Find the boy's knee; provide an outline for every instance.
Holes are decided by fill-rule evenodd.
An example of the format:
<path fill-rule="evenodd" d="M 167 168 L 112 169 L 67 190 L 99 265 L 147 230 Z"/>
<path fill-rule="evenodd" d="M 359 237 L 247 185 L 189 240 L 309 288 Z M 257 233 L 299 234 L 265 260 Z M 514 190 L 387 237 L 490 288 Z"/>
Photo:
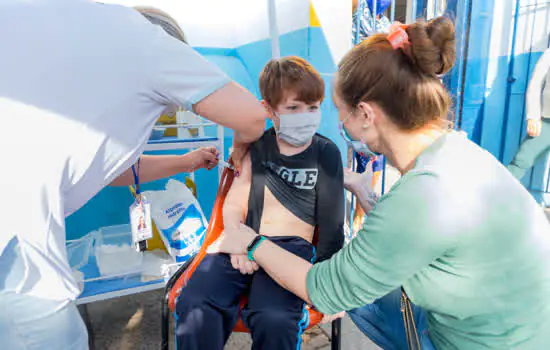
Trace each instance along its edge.
<path fill-rule="evenodd" d="M 185 287 L 181 294 L 176 303 L 176 307 L 175 311 L 178 316 L 179 317 L 187 313 L 192 309 L 205 307 L 207 303 L 206 296 L 206 292 L 199 290 L 192 289 L 194 288 Z"/>

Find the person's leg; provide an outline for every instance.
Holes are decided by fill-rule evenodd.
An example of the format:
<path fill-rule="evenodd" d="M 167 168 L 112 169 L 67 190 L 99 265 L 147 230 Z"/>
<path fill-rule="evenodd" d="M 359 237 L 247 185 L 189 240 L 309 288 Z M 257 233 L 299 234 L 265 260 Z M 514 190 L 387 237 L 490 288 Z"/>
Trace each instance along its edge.
<path fill-rule="evenodd" d="M 86 328 L 73 302 L 48 300 L 21 294 L 15 292 L 16 288 L 25 272 L 25 266 L 18 247 L 17 240 L 13 239 L 0 257 L 0 348 L 14 350 L 56 349 L 63 350 L 83 350 L 88 349 L 88 338 Z"/>
<path fill-rule="evenodd" d="M 176 306 L 176 340 L 178 349 L 191 350 L 222 350 L 236 323 L 238 315 L 240 296 L 247 290 L 251 275 L 243 275 L 232 267 L 229 256 L 225 254 L 208 254 L 199 265 L 179 297 Z"/>
<path fill-rule="evenodd" d="M 251 285 L 248 302 L 242 311 L 242 318 L 246 326 L 250 329 L 253 341 L 252 350 L 295 350 L 301 347 L 301 336 L 309 324 L 309 316 L 303 300 L 283 288 L 270 278 L 264 270 L 260 269 L 254 276 Z M 278 237 L 270 239 L 283 248 L 309 261 L 314 259 L 314 247 L 303 239 L 292 237 Z"/>
<path fill-rule="evenodd" d="M 406 334 L 401 309 L 401 289 L 396 289 L 382 298 L 378 299 L 372 304 L 365 305 L 365 306 L 348 312 L 349 316 L 355 324 L 367 337 L 384 350 L 407 350 Z M 429 337 L 425 311 L 418 306 L 412 305 L 416 325 L 423 350 L 435 349 Z"/>
<path fill-rule="evenodd" d="M 542 125 L 541 134 L 536 137 L 527 137 L 520 146 L 514 158 L 507 168 L 518 180 L 521 180 L 527 171 L 532 168 L 538 158 L 550 149 L 550 119 L 542 118 Z"/>

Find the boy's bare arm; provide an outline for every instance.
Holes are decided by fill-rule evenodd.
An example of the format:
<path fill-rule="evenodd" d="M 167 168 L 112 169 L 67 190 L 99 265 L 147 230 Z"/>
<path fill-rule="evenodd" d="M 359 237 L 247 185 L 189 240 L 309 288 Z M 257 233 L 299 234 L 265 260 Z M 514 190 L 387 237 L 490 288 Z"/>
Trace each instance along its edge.
<path fill-rule="evenodd" d="M 252 175 L 251 162 L 250 154 L 248 153 L 244 158 L 239 176 L 235 178 L 225 200 L 223 211 L 224 226 L 227 228 L 233 228 L 238 229 L 241 223 L 244 223 L 248 209 L 248 200 L 250 191 Z"/>

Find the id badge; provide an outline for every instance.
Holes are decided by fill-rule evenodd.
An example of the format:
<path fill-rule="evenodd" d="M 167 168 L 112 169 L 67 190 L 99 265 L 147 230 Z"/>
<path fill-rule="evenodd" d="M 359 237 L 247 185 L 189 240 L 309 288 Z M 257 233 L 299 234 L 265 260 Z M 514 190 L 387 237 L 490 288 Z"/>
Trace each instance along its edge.
<path fill-rule="evenodd" d="M 132 236 L 134 244 L 139 248 L 140 242 L 144 242 L 149 239 L 153 237 L 152 223 L 151 216 L 151 204 L 146 198 L 142 196 L 140 197 L 138 196 L 130 208 L 130 221 L 132 232 Z"/>

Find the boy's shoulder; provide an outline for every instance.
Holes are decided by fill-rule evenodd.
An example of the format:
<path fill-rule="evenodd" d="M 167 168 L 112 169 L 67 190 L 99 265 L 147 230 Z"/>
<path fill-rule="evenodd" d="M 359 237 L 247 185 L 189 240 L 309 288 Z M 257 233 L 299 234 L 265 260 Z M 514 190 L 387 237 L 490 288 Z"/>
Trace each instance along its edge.
<path fill-rule="evenodd" d="M 276 136 L 274 129 L 272 127 L 270 128 L 265 130 L 262 136 L 257 140 L 252 143 L 252 145 L 263 145 L 267 141 L 275 140 L 275 136 Z"/>
<path fill-rule="evenodd" d="M 329 138 L 318 133 L 316 133 L 313 138 L 313 142 L 318 144 L 318 147 L 319 145 L 321 151 L 326 150 L 331 150 L 336 152 L 340 155 L 340 151 L 336 144 L 330 139 Z"/>

